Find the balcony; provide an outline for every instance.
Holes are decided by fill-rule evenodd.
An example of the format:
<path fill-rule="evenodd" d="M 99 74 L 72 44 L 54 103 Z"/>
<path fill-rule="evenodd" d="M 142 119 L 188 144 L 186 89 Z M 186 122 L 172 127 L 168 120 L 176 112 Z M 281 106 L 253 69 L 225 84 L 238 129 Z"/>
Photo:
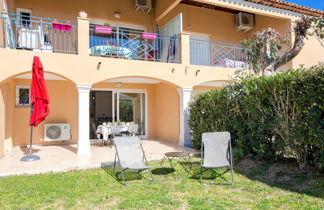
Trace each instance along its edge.
<path fill-rule="evenodd" d="M 2 26 L 3 36 L 3 40 L 0 41 L 0 47 L 6 47 L 14 49 L 20 49 L 38 51 L 48 52 L 71 53 L 77 54 L 77 22 L 38 17 L 18 15 L 16 14 L 1 13 L 0 24 Z"/>
<path fill-rule="evenodd" d="M 80 54 L 97 57 L 95 56 L 132 60 L 139 60 L 155 62 L 174 63 L 179 63 L 187 65 L 193 65 L 210 66 L 228 68 L 244 68 L 248 67 L 245 60 L 243 49 L 240 45 L 227 43 L 190 39 L 188 34 L 182 34 L 175 36 L 168 36 L 156 33 L 149 33 L 139 30 L 131 30 L 126 28 L 116 27 L 109 27 L 110 29 L 104 32 L 96 30 L 96 27 L 106 28 L 101 25 L 89 24 L 89 20 L 79 19 L 78 22 L 61 20 L 46 18 L 5 13 L 1 13 L 0 22 L 0 47 L 9 48 L 19 50 L 23 50 L 58 53 Z"/>
<path fill-rule="evenodd" d="M 246 56 L 241 45 L 228 43 L 208 41 L 195 39 L 190 39 L 190 64 L 194 65 L 215 66 L 229 68 L 247 68 L 248 66 L 246 60 Z"/>
<path fill-rule="evenodd" d="M 148 33 L 143 32 L 138 30 L 133 30 L 121 28 L 113 27 L 107 27 L 96 25 L 90 25 L 90 42 L 89 40 L 90 47 L 89 51 L 90 55 L 97 56 L 104 56 L 108 57 L 150 61 L 160 62 L 175 63 L 179 63 L 180 61 L 179 55 L 180 43 L 180 36 L 166 36 L 158 34 Z M 105 33 L 96 30 L 99 27 L 107 31 Z"/>

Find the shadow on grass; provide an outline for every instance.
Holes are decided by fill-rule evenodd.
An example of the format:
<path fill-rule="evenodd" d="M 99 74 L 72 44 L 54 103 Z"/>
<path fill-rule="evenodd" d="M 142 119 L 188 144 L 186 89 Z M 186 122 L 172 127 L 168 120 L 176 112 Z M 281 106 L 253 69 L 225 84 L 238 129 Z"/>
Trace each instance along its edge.
<path fill-rule="evenodd" d="M 174 168 L 162 167 L 160 168 L 156 168 L 152 170 L 152 174 L 157 175 L 167 175 L 175 172 L 175 169 Z"/>
<path fill-rule="evenodd" d="M 202 177 L 203 180 L 213 180 L 217 182 L 230 182 L 228 177 L 226 173 L 224 176 L 224 172 L 228 170 L 220 169 L 210 169 L 208 170 L 203 170 Z M 200 168 L 201 164 L 200 161 L 194 161 L 192 162 L 181 162 L 181 163 L 188 174 L 190 179 L 200 180 Z"/>
<path fill-rule="evenodd" d="M 311 169 L 302 171 L 298 169 L 297 165 L 295 160 L 289 159 L 278 161 L 260 161 L 248 158 L 239 162 L 234 168 L 236 172 L 241 174 L 247 177 L 252 180 L 256 180 L 264 183 L 270 186 L 279 188 L 302 194 L 306 194 L 313 197 L 324 198 L 324 175 L 316 171 Z"/>
<path fill-rule="evenodd" d="M 119 168 L 117 165 L 114 171 L 113 164 L 112 162 L 111 165 L 108 163 L 103 163 L 102 162 L 101 167 L 106 173 L 112 177 L 118 182 L 121 184 L 122 184 L 123 178 L 122 180 L 122 176 L 119 172 Z M 133 171 L 132 172 L 128 171 L 126 171 L 125 175 L 124 173 L 125 181 L 127 182 L 139 180 L 149 180 L 143 176 L 142 173 L 147 173 L 146 171 L 142 171 L 141 173 L 137 173 Z"/>

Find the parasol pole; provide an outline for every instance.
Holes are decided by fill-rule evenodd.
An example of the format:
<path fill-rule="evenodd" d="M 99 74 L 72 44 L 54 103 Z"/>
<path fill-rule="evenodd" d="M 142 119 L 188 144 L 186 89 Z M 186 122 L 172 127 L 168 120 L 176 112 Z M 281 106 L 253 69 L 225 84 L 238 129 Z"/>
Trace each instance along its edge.
<path fill-rule="evenodd" d="M 40 158 L 39 156 L 35 155 L 32 154 L 32 146 L 33 130 L 33 125 L 30 125 L 30 138 L 29 151 L 27 155 L 22 158 L 21 157 L 21 161 L 25 162 L 36 161 L 34 160 L 39 160 Z M 30 119 L 32 116 L 33 112 L 34 104 L 31 104 Z"/>

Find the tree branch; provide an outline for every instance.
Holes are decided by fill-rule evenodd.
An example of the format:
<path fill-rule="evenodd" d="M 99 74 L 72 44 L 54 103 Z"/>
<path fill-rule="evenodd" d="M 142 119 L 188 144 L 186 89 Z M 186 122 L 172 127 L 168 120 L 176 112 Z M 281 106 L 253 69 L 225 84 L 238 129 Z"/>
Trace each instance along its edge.
<path fill-rule="evenodd" d="M 296 22 L 296 25 L 294 29 L 295 34 L 295 38 L 294 43 L 292 48 L 291 48 L 285 53 L 277 59 L 274 61 L 273 68 L 274 66 L 274 71 L 277 71 L 279 67 L 285 64 L 290 61 L 298 55 L 302 49 L 305 44 L 304 41 L 307 36 L 307 31 L 311 28 L 312 24 L 312 19 L 304 16 Z"/>

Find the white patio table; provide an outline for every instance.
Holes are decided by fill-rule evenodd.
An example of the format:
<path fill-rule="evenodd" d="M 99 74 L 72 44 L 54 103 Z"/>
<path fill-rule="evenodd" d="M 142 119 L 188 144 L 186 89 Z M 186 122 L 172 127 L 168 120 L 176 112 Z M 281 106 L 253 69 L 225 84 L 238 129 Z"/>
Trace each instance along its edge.
<path fill-rule="evenodd" d="M 98 125 L 96 133 L 100 139 L 101 134 L 104 141 L 108 141 L 109 139 L 109 135 L 117 135 L 129 133 L 136 133 L 138 130 L 138 124 L 134 124 L 108 124 Z"/>

